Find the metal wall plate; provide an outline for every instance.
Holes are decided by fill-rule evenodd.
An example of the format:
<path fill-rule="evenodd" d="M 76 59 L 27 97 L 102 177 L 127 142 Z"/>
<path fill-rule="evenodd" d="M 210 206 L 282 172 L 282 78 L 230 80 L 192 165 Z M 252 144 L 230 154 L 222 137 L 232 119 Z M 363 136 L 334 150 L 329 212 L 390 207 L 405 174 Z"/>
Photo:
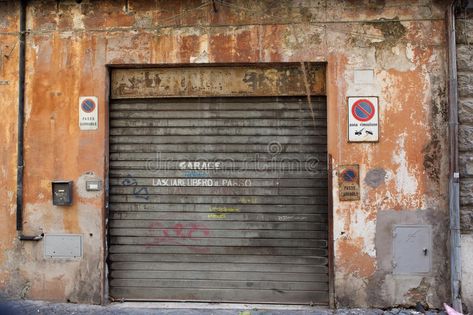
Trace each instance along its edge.
<path fill-rule="evenodd" d="M 430 225 L 395 225 L 393 231 L 393 274 L 421 274 L 431 272 L 432 258 L 432 230 Z"/>
<path fill-rule="evenodd" d="M 78 258 L 82 257 L 83 252 L 82 239 L 82 235 L 78 234 L 46 234 L 44 238 L 44 254 L 46 258 L 66 258 L 71 259 Z"/>
<path fill-rule="evenodd" d="M 102 187 L 102 183 L 101 180 L 89 180 L 87 181 L 86 182 L 86 191 L 100 191 Z"/>

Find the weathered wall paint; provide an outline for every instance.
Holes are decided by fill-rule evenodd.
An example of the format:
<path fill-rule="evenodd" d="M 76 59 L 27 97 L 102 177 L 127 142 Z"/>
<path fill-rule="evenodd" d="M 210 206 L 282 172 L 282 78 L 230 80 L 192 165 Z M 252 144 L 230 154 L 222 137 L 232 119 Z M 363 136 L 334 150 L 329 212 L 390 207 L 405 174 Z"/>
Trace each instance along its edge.
<path fill-rule="evenodd" d="M 17 294 L 16 290 L 21 280 L 14 280 L 19 278 L 19 271 L 15 264 L 14 257 L 10 256 L 9 252 L 15 252 L 19 253 L 22 249 L 15 240 L 15 230 L 16 226 L 15 215 L 15 206 L 16 196 L 15 192 L 16 182 L 16 143 L 17 139 L 16 135 L 17 127 L 15 118 L 17 115 L 17 110 L 18 60 L 17 37 L 1 34 L 0 37 L 0 81 L 2 81 L 0 88 L 0 107 L 5 118 L 10 117 L 12 119 L 4 119 L 0 125 L 0 140 L 2 143 L 0 150 L 1 169 L 0 174 L 0 228 L 2 232 L 2 237 L 0 243 L 0 261 L 2 261 L 2 266 L 0 269 L 0 285 L 8 295 Z M 0 27 L 2 31 L 16 30 L 18 27 L 18 19 L 15 11 L 16 7 L 13 3 L 6 3 L 0 3 Z"/>
<path fill-rule="evenodd" d="M 104 194 L 88 194 L 75 187 L 75 203 L 69 208 L 52 207 L 50 196 L 50 181 L 54 179 L 72 179 L 75 183 L 92 174 L 104 180 L 106 170 L 108 73 L 105 65 L 140 64 L 290 62 L 327 62 L 328 126 L 329 153 L 333 156 L 335 299 L 338 306 L 375 306 L 412 305 L 419 300 L 437 308 L 448 299 L 448 254 L 445 240 L 448 220 L 446 181 L 447 159 L 446 134 L 446 85 L 445 2 L 432 0 L 400 1 L 252 1 L 236 0 L 225 6 L 217 2 L 218 12 L 207 1 L 84 1 L 79 5 L 72 1 L 33 1 L 29 4 L 28 17 L 26 114 L 25 233 L 82 233 L 84 237 L 84 258 L 74 261 L 54 261 L 43 258 L 41 243 L 21 243 L 15 240 L 15 178 L 17 74 L 17 49 L 7 58 L 1 56 L 0 80 L 9 80 L 8 84 L 0 86 L 0 105 L 4 114 L 0 130 L 1 153 L 0 192 L 1 196 L 0 223 L 1 228 L 0 285 L 9 296 L 76 302 L 99 303 L 104 295 Z M 393 243 L 386 231 L 405 221 L 434 225 L 433 271 L 422 277 L 393 277 L 386 250 Z M 380 143 L 347 144 L 346 96 L 377 95 L 380 101 Z M 338 202 L 336 169 L 338 165 L 360 164 L 362 199 L 358 202 Z M 95 132 L 79 132 L 77 124 L 77 103 L 79 95 L 94 95 L 99 97 L 99 130 Z M 18 3 L 0 2 L 0 40 L 2 51 L 17 44 Z M 354 78 L 355 69 L 373 69 L 375 77 L 371 83 L 357 83 Z M 372 173 L 385 175 L 373 184 Z"/>

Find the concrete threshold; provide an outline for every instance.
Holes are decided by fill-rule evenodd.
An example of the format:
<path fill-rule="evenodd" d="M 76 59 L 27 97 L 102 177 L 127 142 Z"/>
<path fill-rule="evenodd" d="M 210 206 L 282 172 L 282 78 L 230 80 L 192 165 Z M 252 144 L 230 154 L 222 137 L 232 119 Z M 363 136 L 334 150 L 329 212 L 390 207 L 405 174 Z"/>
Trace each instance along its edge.
<path fill-rule="evenodd" d="M 114 302 L 109 305 L 115 308 L 133 308 L 156 309 L 188 309 L 229 310 L 277 310 L 300 311 L 331 311 L 328 307 L 319 306 L 297 305 L 264 304 L 249 304 L 227 303 L 207 303 L 185 302 Z"/>

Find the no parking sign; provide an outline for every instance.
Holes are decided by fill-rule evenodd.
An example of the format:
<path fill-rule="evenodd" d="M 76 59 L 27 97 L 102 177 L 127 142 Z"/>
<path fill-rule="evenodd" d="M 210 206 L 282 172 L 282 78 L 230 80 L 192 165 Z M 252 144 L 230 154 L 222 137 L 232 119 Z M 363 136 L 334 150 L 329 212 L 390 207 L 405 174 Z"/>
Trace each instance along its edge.
<path fill-rule="evenodd" d="M 353 165 L 347 165 L 339 167 L 339 197 L 340 201 L 351 201 L 360 200 L 359 172 L 359 165 L 355 164 Z"/>
<path fill-rule="evenodd" d="M 79 97 L 79 124 L 80 130 L 98 130 L 98 98 L 93 96 L 87 96 L 85 97 Z"/>
<path fill-rule="evenodd" d="M 378 97 L 348 97 L 348 141 L 353 142 L 377 142 L 379 138 L 378 103 Z"/>

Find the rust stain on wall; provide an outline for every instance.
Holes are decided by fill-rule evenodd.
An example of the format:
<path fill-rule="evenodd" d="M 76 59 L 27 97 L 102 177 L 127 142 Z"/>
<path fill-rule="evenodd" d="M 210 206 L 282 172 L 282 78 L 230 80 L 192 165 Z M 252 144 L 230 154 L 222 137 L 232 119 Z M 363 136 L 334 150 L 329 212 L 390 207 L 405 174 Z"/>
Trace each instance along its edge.
<path fill-rule="evenodd" d="M 186 60 L 189 62 L 192 56 L 194 56 L 198 55 L 199 51 L 200 43 L 200 37 L 196 35 L 191 35 L 180 38 L 180 43 L 181 41 L 180 58 L 182 60 Z"/>
<path fill-rule="evenodd" d="M 257 62 L 259 57 L 258 45 L 254 45 L 257 39 L 255 35 L 255 26 L 245 27 L 233 28 L 229 31 L 221 32 L 213 32 L 210 34 L 209 47 L 210 56 L 212 57 L 211 61 L 219 63 L 226 62 Z"/>
<path fill-rule="evenodd" d="M 259 27 L 258 32 L 259 39 L 260 49 L 260 56 L 259 61 L 263 61 L 267 62 L 273 60 L 283 60 L 282 53 L 281 49 L 277 43 L 282 42 L 282 34 L 284 31 L 285 27 L 281 25 L 265 25 Z"/>

